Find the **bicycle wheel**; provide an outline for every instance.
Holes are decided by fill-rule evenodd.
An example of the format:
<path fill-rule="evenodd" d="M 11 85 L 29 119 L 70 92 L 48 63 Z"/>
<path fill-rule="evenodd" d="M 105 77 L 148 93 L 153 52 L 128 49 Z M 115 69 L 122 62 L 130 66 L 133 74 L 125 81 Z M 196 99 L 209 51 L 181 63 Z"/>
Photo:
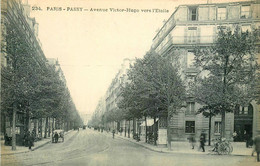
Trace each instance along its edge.
<path fill-rule="evenodd" d="M 219 155 L 224 155 L 229 153 L 230 150 L 228 146 L 226 145 L 224 144 L 226 143 L 221 143 L 220 145 L 219 143 L 218 152 Z"/>

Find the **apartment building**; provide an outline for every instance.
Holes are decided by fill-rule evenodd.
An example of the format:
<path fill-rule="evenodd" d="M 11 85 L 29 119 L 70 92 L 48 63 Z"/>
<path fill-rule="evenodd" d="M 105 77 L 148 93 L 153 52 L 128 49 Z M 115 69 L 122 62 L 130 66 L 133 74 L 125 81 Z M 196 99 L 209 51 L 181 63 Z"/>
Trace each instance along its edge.
<path fill-rule="evenodd" d="M 151 49 L 163 56 L 172 56 L 174 65 L 178 66 L 180 70 L 181 76 L 185 84 L 189 85 L 189 81 L 193 81 L 199 70 L 193 65 L 194 59 L 194 48 L 200 46 L 210 46 L 216 40 L 218 32 L 220 28 L 229 28 L 233 29 L 238 27 L 243 31 L 250 31 L 260 28 L 260 1 L 243 1 L 245 2 L 227 3 L 216 3 L 189 5 L 179 5 L 173 13 L 160 29 L 154 38 Z M 221 117 L 219 116 L 213 117 L 211 124 L 212 128 L 211 133 L 209 133 L 209 119 L 204 117 L 200 113 L 199 115 L 195 114 L 200 106 L 199 104 L 195 102 L 192 96 L 187 100 L 187 108 L 180 110 L 178 114 L 173 116 L 170 124 L 171 128 L 170 132 L 173 140 L 186 140 L 190 135 L 194 135 L 198 138 L 202 131 L 211 134 L 211 139 L 220 136 Z M 253 133 L 253 136 L 260 133 L 260 114 L 259 106 L 254 101 L 247 107 L 240 107 L 236 113 L 226 113 L 226 137 L 231 139 L 234 131 L 240 132 L 241 142 L 243 139 L 243 132 Z M 166 144 L 166 118 L 160 118 L 159 122 L 158 141 L 159 144 Z"/>
<path fill-rule="evenodd" d="M 8 23 L 19 35 L 18 38 L 23 38 L 25 42 L 29 45 L 30 49 L 34 50 L 33 59 L 36 65 L 40 66 L 40 67 L 45 65 L 46 60 L 45 56 L 43 52 L 41 43 L 38 37 L 38 30 L 39 26 L 35 19 L 30 17 L 30 7 L 27 1 L 15 0 L 2 0 L 1 3 L 1 48 L 2 46 L 1 53 L 1 68 L 12 64 L 10 64 L 8 56 L 5 50 L 5 45 L 9 43 L 6 42 L 7 26 Z M 25 126 L 23 119 L 25 112 L 18 111 L 17 114 L 16 132 L 18 136 L 17 137 L 17 142 L 21 144 L 25 128 L 30 128 L 27 126 Z M 1 110 L 1 134 L 6 133 L 10 138 L 11 134 L 11 116 L 6 113 L 6 110 Z"/>
<path fill-rule="evenodd" d="M 117 104 L 121 99 L 122 98 L 121 93 L 122 87 L 127 81 L 127 71 L 130 67 L 130 63 L 131 65 L 133 62 L 133 60 L 129 59 L 125 58 L 127 59 L 124 59 L 120 69 L 119 70 L 109 87 L 106 93 L 106 110 L 107 112 L 117 110 L 118 108 Z M 107 126 L 108 128 L 113 129 L 117 129 L 117 132 L 120 128 L 124 130 L 126 129 L 126 127 L 129 128 L 134 125 L 132 121 L 129 127 L 129 123 L 126 123 L 126 121 L 121 121 L 123 122 L 113 122 Z"/>

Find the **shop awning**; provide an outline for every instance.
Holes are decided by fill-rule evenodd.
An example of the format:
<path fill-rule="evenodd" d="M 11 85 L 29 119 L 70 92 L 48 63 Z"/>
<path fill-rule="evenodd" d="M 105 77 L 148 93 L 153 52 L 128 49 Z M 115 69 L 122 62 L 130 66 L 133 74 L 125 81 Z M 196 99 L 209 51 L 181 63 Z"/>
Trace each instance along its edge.
<path fill-rule="evenodd" d="M 147 121 L 147 126 L 152 126 L 154 123 L 154 119 L 149 119 L 145 120 Z M 144 120 L 140 126 L 145 126 L 145 122 Z M 160 119 L 156 118 L 156 122 Z"/>

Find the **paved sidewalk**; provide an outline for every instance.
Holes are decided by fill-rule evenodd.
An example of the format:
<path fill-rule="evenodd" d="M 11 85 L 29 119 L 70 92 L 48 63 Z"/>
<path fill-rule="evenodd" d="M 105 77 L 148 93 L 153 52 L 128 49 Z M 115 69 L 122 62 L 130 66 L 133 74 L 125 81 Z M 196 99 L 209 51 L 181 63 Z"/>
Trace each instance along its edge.
<path fill-rule="evenodd" d="M 210 146 L 205 146 L 205 152 L 202 152 L 202 149 L 199 150 L 199 144 L 198 141 L 194 149 L 192 149 L 189 142 L 187 140 L 186 142 L 182 141 L 176 142 L 172 142 L 172 150 L 167 150 L 169 149 L 165 146 L 157 146 L 146 143 L 144 142 L 146 141 L 142 140 L 138 142 L 132 138 L 125 137 L 123 133 L 122 136 L 119 134 L 115 134 L 115 138 L 118 138 L 126 140 L 134 143 L 144 147 L 145 148 L 154 151 L 164 153 L 174 153 L 193 154 L 201 154 L 216 155 L 218 154 L 210 151 L 214 148 Z M 246 143 L 244 142 L 231 142 L 231 143 L 233 147 L 233 152 L 229 155 L 244 156 L 250 156 L 252 153 L 253 148 L 246 148 Z M 112 136 L 112 133 L 108 133 L 104 131 L 103 133 L 104 133 L 108 134 Z"/>
<path fill-rule="evenodd" d="M 9 155 L 21 153 L 25 153 L 31 151 L 27 148 L 29 147 L 21 146 L 16 146 L 16 150 L 14 151 L 11 150 L 12 147 L 10 146 L 5 146 L 4 144 L 4 140 L 1 140 L 1 156 L 4 155 Z M 32 151 L 37 149 L 49 143 L 51 143 L 51 137 L 47 138 L 45 138 L 39 141 L 35 142 L 34 141 L 34 146 L 32 147 Z M 65 136 L 66 135 L 70 133 L 72 133 L 70 132 L 74 130 L 70 130 L 67 132 L 65 132 Z"/>

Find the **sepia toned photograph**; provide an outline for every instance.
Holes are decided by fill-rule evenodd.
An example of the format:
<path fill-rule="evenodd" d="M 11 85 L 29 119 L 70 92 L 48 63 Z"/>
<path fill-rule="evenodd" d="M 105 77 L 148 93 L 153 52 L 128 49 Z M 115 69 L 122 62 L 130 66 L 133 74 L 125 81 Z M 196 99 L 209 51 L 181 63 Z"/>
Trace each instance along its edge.
<path fill-rule="evenodd" d="M 260 164 L 260 71 L 259 67 L 260 43 L 260 0 L 142 0 L 138 1 L 130 0 L 1 0 L 1 71 L 0 83 L 1 119 L 0 124 L 1 148 L 0 165 L 7 166 L 220 166 L 256 166 Z"/>

